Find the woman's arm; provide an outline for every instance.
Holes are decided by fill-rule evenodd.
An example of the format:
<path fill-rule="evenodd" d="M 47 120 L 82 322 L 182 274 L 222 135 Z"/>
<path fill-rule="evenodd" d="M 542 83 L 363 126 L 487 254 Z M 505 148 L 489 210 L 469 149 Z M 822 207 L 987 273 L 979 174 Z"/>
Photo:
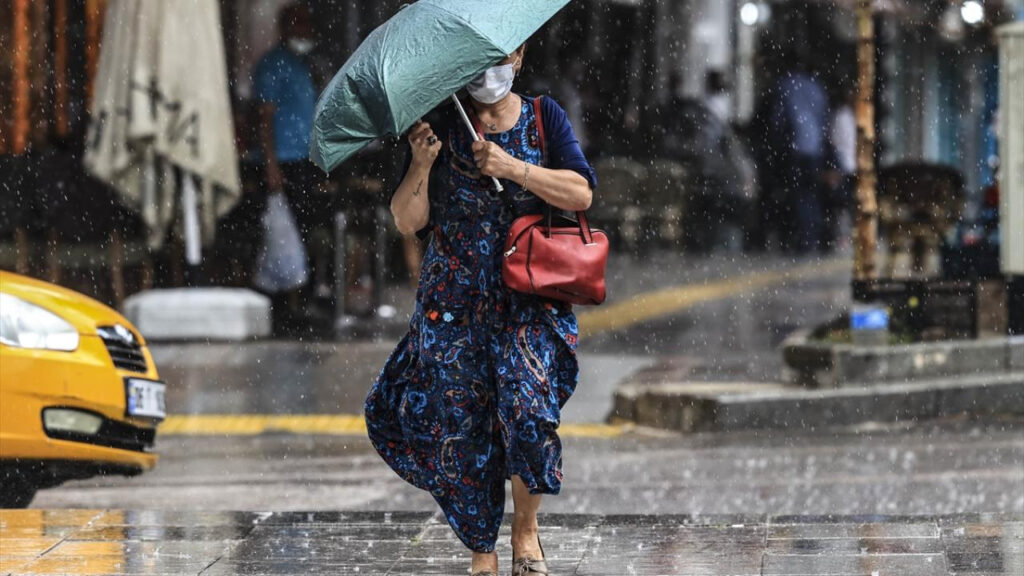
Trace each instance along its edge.
<path fill-rule="evenodd" d="M 429 221 L 429 182 L 431 168 L 439 153 L 441 144 L 436 138 L 429 124 L 420 121 L 411 131 L 408 138 L 412 151 L 412 161 L 403 179 L 392 197 L 390 208 L 396 227 L 402 235 L 412 235 L 426 226 Z"/>
<path fill-rule="evenodd" d="M 587 179 L 574 170 L 556 170 L 530 164 L 510 156 L 499 146 L 492 142 L 477 142 L 473 144 L 474 158 L 482 174 L 512 181 L 522 186 L 556 208 L 575 212 L 589 209 L 593 196 L 593 192 Z"/>

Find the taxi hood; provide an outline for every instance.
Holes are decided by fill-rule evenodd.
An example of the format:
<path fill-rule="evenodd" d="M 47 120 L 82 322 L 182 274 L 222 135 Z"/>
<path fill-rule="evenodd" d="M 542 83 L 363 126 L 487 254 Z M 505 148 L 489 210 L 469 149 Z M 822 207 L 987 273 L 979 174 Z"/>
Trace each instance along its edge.
<path fill-rule="evenodd" d="M 97 335 L 97 327 L 120 324 L 130 329 L 140 340 L 140 344 L 145 344 L 139 331 L 119 313 L 110 307 L 82 294 L 56 285 L 6 271 L 0 270 L 0 291 L 46 309 L 73 325 L 81 335 Z"/>

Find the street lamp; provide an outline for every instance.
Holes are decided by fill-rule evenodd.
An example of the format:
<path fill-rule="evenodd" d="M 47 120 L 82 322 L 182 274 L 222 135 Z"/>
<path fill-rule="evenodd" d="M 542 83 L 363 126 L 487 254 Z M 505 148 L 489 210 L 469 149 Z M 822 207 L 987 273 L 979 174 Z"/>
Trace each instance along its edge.
<path fill-rule="evenodd" d="M 760 18 L 760 10 L 757 4 L 753 2 L 747 2 L 741 7 L 740 14 L 740 18 L 742 23 L 748 26 L 753 26 L 757 24 Z"/>
<path fill-rule="evenodd" d="M 969 25 L 976 25 L 984 20 L 985 14 L 983 5 L 978 0 L 967 0 L 960 6 L 960 15 L 964 22 Z"/>

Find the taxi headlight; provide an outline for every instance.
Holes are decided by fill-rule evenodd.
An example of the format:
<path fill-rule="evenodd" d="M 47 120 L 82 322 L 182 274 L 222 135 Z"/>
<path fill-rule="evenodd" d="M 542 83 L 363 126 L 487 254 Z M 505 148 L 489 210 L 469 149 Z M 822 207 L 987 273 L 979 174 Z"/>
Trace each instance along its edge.
<path fill-rule="evenodd" d="M 79 334 L 73 326 L 55 314 L 45 309 L 8 294 L 0 293 L 0 343 L 10 346 L 23 348 L 68 351 L 75 351 L 79 344 Z"/>
<path fill-rule="evenodd" d="M 91 435 L 97 433 L 102 425 L 103 421 L 102 417 L 88 412 L 78 410 L 61 408 L 49 408 L 44 410 L 43 414 L 44 426 L 47 431 L 71 432 Z"/>

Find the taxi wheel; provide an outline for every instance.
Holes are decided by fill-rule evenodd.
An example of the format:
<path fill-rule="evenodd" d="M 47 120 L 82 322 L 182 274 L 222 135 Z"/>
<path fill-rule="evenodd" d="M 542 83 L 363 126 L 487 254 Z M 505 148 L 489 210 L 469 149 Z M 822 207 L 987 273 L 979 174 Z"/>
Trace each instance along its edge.
<path fill-rule="evenodd" d="M 0 485 L 0 508 L 25 508 L 30 504 L 34 497 L 37 490 L 36 486 L 18 475 L 8 475 L 2 479 L 2 485 Z"/>

